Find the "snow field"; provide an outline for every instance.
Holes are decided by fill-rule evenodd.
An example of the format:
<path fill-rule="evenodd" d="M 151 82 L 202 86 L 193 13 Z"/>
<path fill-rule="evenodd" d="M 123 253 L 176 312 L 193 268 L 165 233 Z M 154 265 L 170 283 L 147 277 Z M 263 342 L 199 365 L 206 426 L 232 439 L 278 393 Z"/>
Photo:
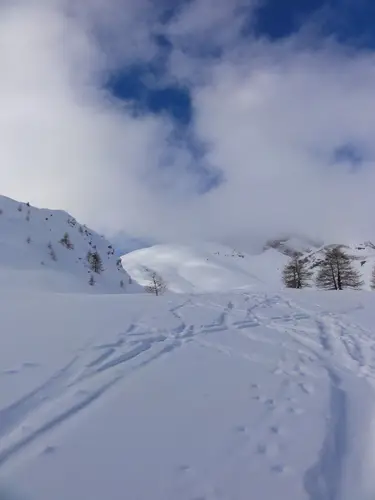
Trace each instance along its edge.
<path fill-rule="evenodd" d="M 254 292 L 156 297 L 145 295 L 110 296 L 15 292 L 0 293 L 2 348 L 0 352 L 0 476 L 3 486 L 28 499 L 109 499 L 202 500 L 265 498 L 368 500 L 374 498 L 373 462 L 375 353 L 373 327 L 375 314 L 372 294 L 364 292 Z"/>

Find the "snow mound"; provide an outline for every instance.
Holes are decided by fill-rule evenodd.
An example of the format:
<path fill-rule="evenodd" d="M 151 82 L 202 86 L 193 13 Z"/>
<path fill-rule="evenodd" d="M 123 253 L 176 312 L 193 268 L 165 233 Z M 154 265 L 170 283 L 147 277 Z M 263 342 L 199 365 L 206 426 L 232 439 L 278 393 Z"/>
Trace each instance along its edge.
<path fill-rule="evenodd" d="M 131 284 L 130 278 L 124 270 L 115 254 L 113 246 L 103 237 L 78 222 L 66 212 L 32 207 L 27 203 L 21 203 L 0 195 L 0 287 L 19 287 L 64 292 L 113 293 L 122 293 L 140 291 L 140 286 Z M 99 273 L 93 272 L 90 268 L 87 258 L 89 252 L 93 253 L 97 252 L 101 257 L 103 270 Z"/>
<path fill-rule="evenodd" d="M 251 255 L 214 243 L 200 243 L 193 245 L 180 245 L 172 244 L 155 246 L 131 252 L 122 257 L 122 265 L 131 277 L 142 286 L 148 284 L 149 271 L 157 272 L 167 284 L 168 290 L 177 293 L 191 293 L 222 292 L 239 289 L 257 289 L 265 287 L 279 288 L 282 286 L 281 279 L 281 270 L 289 258 L 272 248 L 258 255 Z"/>

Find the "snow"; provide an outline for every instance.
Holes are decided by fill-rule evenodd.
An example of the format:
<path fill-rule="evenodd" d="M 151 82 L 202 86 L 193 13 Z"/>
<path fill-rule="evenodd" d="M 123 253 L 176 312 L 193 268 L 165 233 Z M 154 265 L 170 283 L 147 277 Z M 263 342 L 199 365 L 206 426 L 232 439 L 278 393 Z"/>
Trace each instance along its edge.
<path fill-rule="evenodd" d="M 118 259 L 114 254 L 114 249 L 106 239 L 85 226 L 81 225 L 71 216 L 67 212 L 45 209 L 38 209 L 0 195 L 0 287 L 26 288 L 71 293 L 121 293 L 141 291 L 140 287 L 135 284 L 129 284 L 129 277 L 121 267 L 116 264 Z M 100 275 L 94 272 L 95 286 L 89 286 L 90 272 L 87 261 L 87 253 L 96 251 L 101 255 L 104 270 Z M 69 249 L 63 246 L 60 242 L 66 232 L 73 246 Z M 56 260 L 51 259 L 49 243 L 56 256 Z M 119 286 L 122 280 L 125 287 Z"/>
<path fill-rule="evenodd" d="M 207 293 L 237 290 L 282 289 L 282 271 L 286 263 L 290 261 L 290 256 L 298 254 L 302 260 L 306 260 L 314 275 L 317 274 L 319 261 L 323 260 L 325 250 L 339 244 L 323 244 L 319 246 L 317 242 L 304 238 L 296 236 L 270 242 L 263 251 L 254 254 L 250 254 L 214 243 L 203 243 L 180 245 L 171 244 L 157 245 L 128 253 L 122 257 L 122 265 L 133 280 L 143 286 L 149 283 L 149 270 L 156 271 L 165 281 L 169 291 L 176 293 Z M 341 245 L 346 253 L 352 257 L 354 265 L 361 274 L 364 281 L 363 289 L 370 290 L 371 278 L 375 263 L 375 247 L 371 242 L 359 243 Z M 310 284 L 314 288 L 314 278 Z"/>
<path fill-rule="evenodd" d="M 148 283 L 149 270 L 156 271 L 165 281 L 169 291 L 177 293 L 208 293 L 242 289 L 258 289 L 263 287 L 282 288 L 281 272 L 288 258 L 272 248 L 258 255 L 250 255 L 225 246 L 214 243 L 197 243 L 199 244 L 181 245 L 172 244 L 164 245 L 159 245 L 131 252 L 122 256 L 122 265 L 133 280 L 143 286 Z"/>
<path fill-rule="evenodd" d="M 324 292 L 313 290 L 283 290 L 280 277 L 291 245 L 302 246 L 298 237 L 254 256 L 210 242 L 185 245 L 160 245 L 126 254 L 121 260 L 128 274 L 119 266 L 111 244 L 62 211 L 40 210 L 0 196 L 0 499 L 5 500 L 124 500 L 244 500 L 253 499 L 344 500 L 373 500 L 375 496 L 375 331 L 374 294 L 367 291 Z M 375 248 L 369 243 L 347 246 L 358 267 L 365 272 L 367 285 L 375 254 Z M 169 292 L 158 297 L 142 292 L 150 270 L 158 272 L 167 283 Z M 103 258 L 104 272 L 95 275 L 96 285 L 89 286 L 87 252 L 97 250 Z M 326 246 L 305 253 L 312 267 L 319 261 Z M 74 248 L 65 248 L 59 241 L 67 231 Z M 57 261 L 49 258 L 49 241 L 57 254 Z"/>
<path fill-rule="evenodd" d="M 229 500 L 292 498 L 303 500 L 371 500 L 375 494 L 375 481 L 373 477 L 375 426 L 374 388 L 375 368 L 373 294 L 366 292 L 233 291 L 228 293 L 166 295 L 160 298 L 145 294 L 111 295 L 76 294 L 4 289 L 0 293 L 1 350 L 0 355 L 0 482 L 5 498 L 24 498 L 30 500 L 134 499 L 139 500 Z"/>

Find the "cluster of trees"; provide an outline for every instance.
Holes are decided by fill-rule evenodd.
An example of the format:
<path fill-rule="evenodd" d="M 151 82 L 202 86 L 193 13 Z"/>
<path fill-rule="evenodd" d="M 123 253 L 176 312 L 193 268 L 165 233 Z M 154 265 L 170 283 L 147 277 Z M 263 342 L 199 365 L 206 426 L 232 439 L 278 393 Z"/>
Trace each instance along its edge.
<path fill-rule="evenodd" d="M 317 265 L 318 271 L 315 277 L 315 283 L 318 288 L 325 290 L 329 290 L 360 289 L 364 284 L 361 274 L 353 265 L 353 258 L 347 254 L 341 246 L 337 246 L 326 250 L 322 259 Z M 314 278 L 310 263 L 305 259 L 297 257 L 293 257 L 283 270 L 283 281 L 286 287 L 300 289 L 310 286 Z M 372 278 L 372 288 L 375 289 L 375 267 Z"/>

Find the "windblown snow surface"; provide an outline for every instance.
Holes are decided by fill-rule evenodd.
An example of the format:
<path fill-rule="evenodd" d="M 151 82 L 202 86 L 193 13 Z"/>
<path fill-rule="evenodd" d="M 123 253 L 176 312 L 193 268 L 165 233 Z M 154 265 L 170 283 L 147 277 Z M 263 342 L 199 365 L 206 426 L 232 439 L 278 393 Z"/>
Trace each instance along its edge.
<path fill-rule="evenodd" d="M 371 500 L 375 498 L 375 391 L 375 318 L 374 295 L 368 292 L 241 292 L 225 294 L 151 296 L 142 294 L 114 295 L 58 294 L 5 289 L 0 294 L 0 498 L 28 500 L 259 500 Z"/>
<path fill-rule="evenodd" d="M 282 288 L 282 271 L 289 258 L 271 247 L 260 254 L 252 255 L 215 243 L 201 242 L 197 244 L 182 245 L 174 244 L 157 245 L 127 253 L 122 258 L 122 265 L 133 280 L 143 286 L 149 283 L 149 271 L 155 271 L 163 278 L 169 290 L 175 293 L 190 293 L 221 292 L 231 290 L 258 289 L 266 287 Z"/>

